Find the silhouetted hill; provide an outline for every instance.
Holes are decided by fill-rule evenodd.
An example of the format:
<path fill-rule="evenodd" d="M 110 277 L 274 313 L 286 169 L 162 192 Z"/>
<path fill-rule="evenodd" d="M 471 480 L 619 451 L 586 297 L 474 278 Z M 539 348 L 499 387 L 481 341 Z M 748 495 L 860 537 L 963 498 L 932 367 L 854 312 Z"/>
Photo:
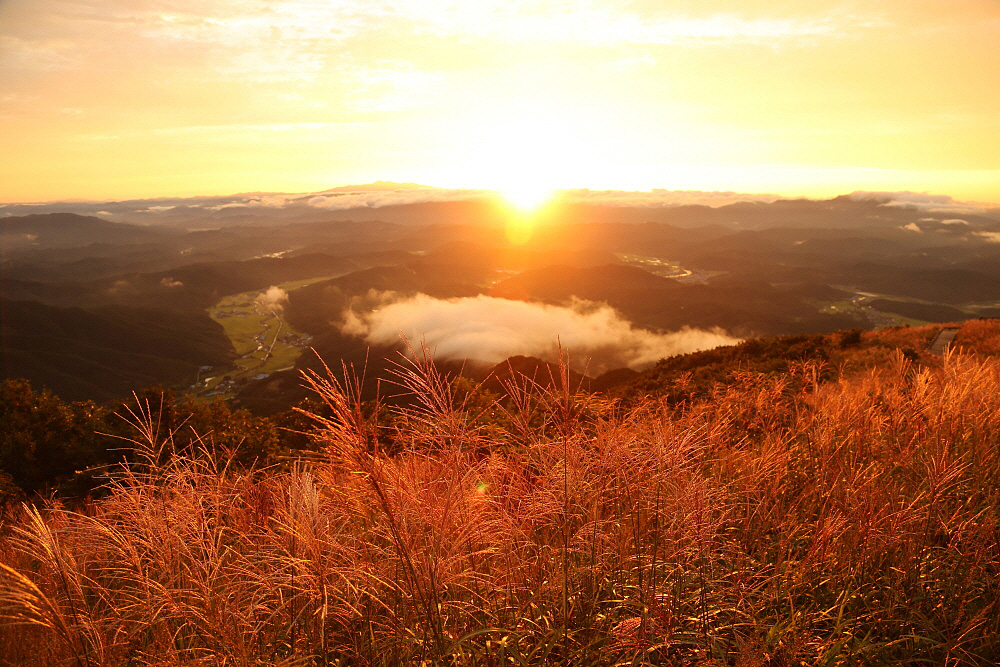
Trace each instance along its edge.
<path fill-rule="evenodd" d="M 552 267 L 527 271 L 494 285 L 488 293 L 505 298 L 565 303 L 574 297 L 607 303 L 641 326 L 675 331 L 683 326 L 706 327 L 721 327 L 738 335 L 766 335 L 794 332 L 812 333 L 829 332 L 864 324 L 853 315 L 821 312 L 816 299 L 844 298 L 846 294 L 836 289 L 807 282 L 773 285 L 765 280 L 740 277 L 717 279 L 708 284 L 684 284 L 672 279 L 659 277 L 636 267 L 622 266 L 598 267 Z"/>
<path fill-rule="evenodd" d="M 621 263 L 612 252 L 596 248 L 568 249 L 543 249 L 493 246 L 467 241 L 452 241 L 444 244 L 418 258 L 410 260 L 411 264 L 422 263 L 462 269 L 477 275 L 485 271 L 510 271 L 561 265 L 579 267 L 593 267 Z"/>
<path fill-rule="evenodd" d="M 0 303 L 2 318 L 0 347 L 3 351 L 3 378 L 25 377 L 36 387 L 47 387 L 66 400 L 93 400 L 120 399 L 147 386 L 192 382 L 200 365 L 225 365 L 232 357 L 232 346 L 220 327 L 203 312 L 187 314 L 147 308 L 112 306 L 90 310 L 54 307 L 38 303 L 2 299 Z"/>
<path fill-rule="evenodd" d="M 607 383 L 607 391 L 614 395 L 631 399 L 647 395 L 663 397 L 673 402 L 709 396 L 721 387 L 740 385 L 746 386 L 759 376 L 783 376 L 805 382 L 811 381 L 809 376 L 795 375 L 805 362 L 814 363 L 818 379 L 830 379 L 844 372 L 850 373 L 889 364 L 894 354 L 901 354 L 912 360 L 934 365 L 941 360 L 930 353 L 929 346 L 944 325 L 937 324 L 917 327 L 896 327 L 874 331 L 846 330 L 824 335 L 780 336 L 748 339 L 738 344 L 663 359 L 649 369 L 630 377 L 622 376 L 619 384 Z M 960 328 L 954 344 L 963 345 L 969 351 L 995 355 L 997 342 L 1000 338 L 1000 320 L 971 320 L 961 323 L 946 323 Z"/>
<path fill-rule="evenodd" d="M 1000 300 L 1000 279 L 965 269 L 911 269 L 864 263 L 853 265 L 844 277 L 845 283 L 866 291 L 900 296 L 954 305 L 978 302 Z"/>
<path fill-rule="evenodd" d="M 605 301 L 613 305 L 626 300 L 643 298 L 653 292 L 674 292 L 683 288 L 674 280 L 657 276 L 637 267 L 613 265 L 595 267 L 550 266 L 545 268 L 528 270 L 494 285 L 490 290 L 490 295 L 512 299 L 531 299 L 547 301 L 563 301 L 572 296 L 594 301 Z"/>
<path fill-rule="evenodd" d="M 166 229 L 111 222 L 95 217 L 78 215 L 71 213 L 47 213 L 0 218 L 0 240 L 7 252 L 25 249 L 87 246 L 93 244 L 128 244 L 141 243 L 170 238 L 174 234 Z"/>
<path fill-rule="evenodd" d="M 54 305 L 95 307 L 112 304 L 155 307 L 190 311 L 208 308 L 227 295 L 263 289 L 280 283 L 346 273 L 383 261 L 388 257 L 398 259 L 410 255 L 384 254 L 370 255 L 362 254 L 349 257 L 312 253 L 285 257 L 265 257 L 242 261 L 227 261 L 187 264 L 168 270 L 119 274 L 93 281 L 81 282 L 48 282 L 8 279 L 0 281 L 0 294 L 9 299 L 35 300 Z"/>
<path fill-rule="evenodd" d="M 558 364 L 545 361 L 536 357 L 515 355 L 479 373 L 471 373 L 472 377 L 483 378 L 482 389 L 501 395 L 506 394 L 509 387 L 516 387 L 528 390 L 531 386 L 562 390 L 562 381 L 560 368 Z M 567 386 L 570 391 L 590 391 L 591 379 L 577 372 L 567 369 Z"/>
<path fill-rule="evenodd" d="M 866 303 L 870 307 L 883 312 L 895 313 L 905 317 L 926 322 L 954 322 L 969 318 L 969 314 L 954 307 L 938 304 L 899 301 L 887 299 L 874 299 Z"/>

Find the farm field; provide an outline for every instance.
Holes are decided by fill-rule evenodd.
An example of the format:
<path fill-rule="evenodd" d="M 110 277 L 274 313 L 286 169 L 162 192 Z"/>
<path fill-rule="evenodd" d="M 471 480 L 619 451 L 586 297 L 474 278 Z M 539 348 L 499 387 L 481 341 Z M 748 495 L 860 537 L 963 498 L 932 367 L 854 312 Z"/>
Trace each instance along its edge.
<path fill-rule="evenodd" d="M 192 390 L 196 395 L 208 397 L 230 395 L 241 384 L 253 379 L 260 379 L 273 373 L 293 366 L 298 358 L 311 341 L 311 337 L 296 330 L 287 323 L 282 315 L 283 299 L 269 301 L 264 297 L 276 289 L 287 300 L 287 291 L 325 279 L 325 277 L 284 283 L 265 292 L 253 291 L 227 296 L 208 310 L 212 319 L 222 325 L 237 356 L 230 368 L 205 368 Z"/>

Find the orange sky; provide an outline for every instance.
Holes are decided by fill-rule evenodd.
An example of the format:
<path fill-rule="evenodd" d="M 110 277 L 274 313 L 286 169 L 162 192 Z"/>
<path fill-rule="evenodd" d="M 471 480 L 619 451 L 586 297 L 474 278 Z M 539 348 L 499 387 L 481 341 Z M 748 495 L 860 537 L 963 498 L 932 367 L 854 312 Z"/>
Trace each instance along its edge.
<path fill-rule="evenodd" d="M 446 1 L 180 0 L 0 0 L 0 202 L 75 198 L 110 199 L 255 191 L 306 191 L 383 179 L 452 187 L 486 187 L 522 192 L 563 187 L 726 190 L 822 197 L 860 189 L 930 191 L 978 202 L 1000 203 L 1000 3 L 995 0 L 888 0 L 872 2 L 721 0 Z"/>

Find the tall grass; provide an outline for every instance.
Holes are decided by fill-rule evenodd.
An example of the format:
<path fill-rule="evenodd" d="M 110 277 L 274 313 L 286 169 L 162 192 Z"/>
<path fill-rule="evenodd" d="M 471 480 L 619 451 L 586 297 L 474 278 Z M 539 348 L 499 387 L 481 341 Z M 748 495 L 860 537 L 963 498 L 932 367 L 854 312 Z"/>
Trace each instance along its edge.
<path fill-rule="evenodd" d="M 816 365 L 804 364 L 784 376 L 748 376 L 705 399 L 676 409 L 651 398 L 629 407 L 572 391 L 566 378 L 517 378 L 508 383 L 509 402 L 493 405 L 459 393 L 424 354 L 399 367 L 396 381 L 413 396 L 403 407 L 362 406 L 359 382 L 317 373 L 306 378 L 328 410 L 313 416 L 324 456 L 282 471 L 235 469 L 205 439 L 199 451 L 176 451 L 156 426 L 155 408 L 132 414 L 146 456 L 111 478 L 109 495 L 82 511 L 24 507 L 2 543 L 0 663 L 24 665 L 431 665 L 654 664 L 677 665 L 995 665 L 999 660 L 1000 365 L 993 359 L 951 353 L 940 368 L 918 367 L 899 354 L 888 366 L 828 382 Z"/>

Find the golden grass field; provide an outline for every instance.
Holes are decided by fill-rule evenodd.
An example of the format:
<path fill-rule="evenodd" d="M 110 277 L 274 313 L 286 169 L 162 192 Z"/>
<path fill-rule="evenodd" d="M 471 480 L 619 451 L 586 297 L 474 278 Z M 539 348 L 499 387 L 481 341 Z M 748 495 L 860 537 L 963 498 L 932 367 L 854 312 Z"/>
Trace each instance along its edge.
<path fill-rule="evenodd" d="M 214 452 L 207 434 L 198 452 L 173 451 L 170 433 L 158 431 L 156 410 L 147 406 L 131 415 L 141 457 L 108 479 L 109 493 L 75 510 L 42 501 L 16 510 L 0 544 L 0 611 L 9 623 L 0 632 L 0 664 L 19 665 L 736 665 L 994 665 L 1000 658 L 1000 369 L 996 323 L 968 322 L 960 339 L 977 349 L 914 362 L 900 353 L 826 381 L 819 365 L 807 361 L 782 374 L 739 374 L 707 398 L 671 406 L 653 396 L 629 404 L 577 393 L 560 377 L 512 379 L 503 402 L 461 391 L 422 354 L 400 367 L 398 380 L 414 400 L 394 407 L 361 404 L 357 384 L 318 374 L 308 378 L 324 406 L 313 417 L 322 453 L 280 469 L 241 469 Z M 927 335 L 901 328 L 900 340 Z"/>

